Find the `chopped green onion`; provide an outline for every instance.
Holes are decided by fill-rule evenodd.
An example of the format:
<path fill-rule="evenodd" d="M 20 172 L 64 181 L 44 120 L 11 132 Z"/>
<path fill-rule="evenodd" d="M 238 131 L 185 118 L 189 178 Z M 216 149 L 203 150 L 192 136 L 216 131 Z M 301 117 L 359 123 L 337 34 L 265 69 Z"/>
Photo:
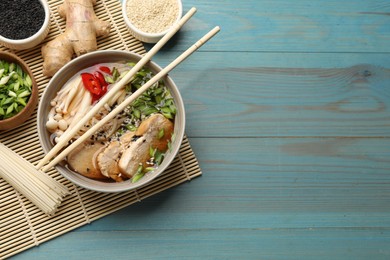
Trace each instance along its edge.
<path fill-rule="evenodd" d="M 21 111 L 26 106 L 31 95 L 32 81 L 31 77 L 25 72 L 19 64 L 11 63 L 0 59 L 0 120 L 6 119 L 11 117 L 15 115 Z"/>
<path fill-rule="evenodd" d="M 164 128 L 161 128 L 158 133 L 158 139 L 160 139 L 164 137 Z"/>
<path fill-rule="evenodd" d="M 143 168 L 142 164 L 140 164 L 135 175 L 133 176 L 131 181 L 133 182 L 131 183 L 135 183 L 136 182 L 144 176 L 143 169 Z"/>

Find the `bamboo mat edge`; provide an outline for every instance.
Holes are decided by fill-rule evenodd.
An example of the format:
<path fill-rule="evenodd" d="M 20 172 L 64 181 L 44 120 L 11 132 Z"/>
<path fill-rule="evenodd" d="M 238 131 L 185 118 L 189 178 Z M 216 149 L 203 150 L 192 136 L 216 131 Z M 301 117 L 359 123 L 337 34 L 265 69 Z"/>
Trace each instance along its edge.
<path fill-rule="evenodd" d="M 75 185 L 63 177 L 55 170 L 50 170 L 48 174 L 71 189 L 71 195 L 67 197 L 54 217 L 47 217 L 35 206 L 11 187 L 8 183 L 0 178 L 0 259 L 4 259 L 45 242 L 137 202 L 141 201 L 160 192 L 202 175 L 198 162 L 188 140 L 185 136 L 178 154 L 172 163 L 163 173 L 151 183 L 136 190 L 122 193 L 101 193 L 88 190 Z M 98 0 L 95 6 L 95 13 L 101 19 L 110 21 L 112 26 L 110 36 L 98 38 L 98 49 L 112 49 L 132 51 L 144 55 L 145 50 L 141 42 L 135 39 L 128 31 L 122 19 L 121 6 L 119 0 Z M 38 139 L 35 111 L 32 117 L 24 124 L 15 130 L 0 132 L 0 141 L 32 163 L 39 161 L 44 155 Z M 41 95 L 50 79 L 42 76 L 42 59 L 40 51 L 42 45 L 64 31 L 65 21 L 57 14 L 57 7 L 63 1 L 48 0 L 51 11 L 51 28 L 48 36 L 42 44 L 29 50 L 13 52 L 25 60 L 32 70 L 38 84 Z M 0 46 L 0 50 L 11 51 L 4 47 Z"/>

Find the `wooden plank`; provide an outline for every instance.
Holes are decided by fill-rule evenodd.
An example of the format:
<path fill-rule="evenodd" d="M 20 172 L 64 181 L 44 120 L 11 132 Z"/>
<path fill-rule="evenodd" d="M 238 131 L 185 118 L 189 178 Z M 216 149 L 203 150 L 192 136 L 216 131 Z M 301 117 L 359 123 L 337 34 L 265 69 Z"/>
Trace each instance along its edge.
<path fill-rule="evenodd" d="M 390 52 L 390 32 L 389 21 L 390 3 L 386 0 L 359 1 L 355 0 L 314 2 L 309 0 L 294 1 L 294 5 L 288 0 L 267 1 L 263 0 L 255 1 L 225 1 L 221 0 L 215 1 L 200 0 L 195 2 L 183 1 L 185 11 L 194 6 L 198 8 L 198 12 L 189 24 L 185 25 L 181 31 L 181 37 L 175 37 L 174 44 L 182 50 L 207 31 L 216 25 L 220 25 L 222 29 L 219 35 L 203 48 L 209 51 L 223 51 L 297 52 Z"/>
<path fill-rule="evenodd" d="M 390 255 L 390 250 L 388 246 L 390 242 L 390 230 L 374 229 L 320 229 L 312 228 L 310 229 L 231 229 L 221 230 L 217 229 L 203 230 L 173 230 L 112 232 L 73 232 L 56 241 L 50 241 L 45 244 L 18 255 L 14 258 L 19 260 L 36 258 L 43 259 L 51 259 L 44 256 L 56 256 L 56 259 L 111 259 L 114 251 L 115 259 L 387 259 Z"/>
<path fill-rule="evenodd" d="M 387 0 L 360 1 L 356 0 L 315 2 L 307 0 L 293 1 L 282 0 L 266 1 L 184 1 L 184 10 L 196 5 L 198 13 L 155 59 L 160 65 L 164 65 L 215 25 L 220 25 L 223 31 L 171 74 L 181 90 L 187 110 L 187 132 L 203 172 L 203 176 L 181 186 L 157 195 L 18 255 L 13 259 L 154 259 L 159 258 L 176 259 L 390 259 L 390 244 L 389 109 L 389 46 L 390 34 L 389 19 L 390 5 Z"/>
<path fill-rule="evenodd" d="M 388 87 L 390 83 L 390 56 L 386 54 L 319 54 L 297 53 L 250 53 L 198 52 L 171 74 L 179 88 L 184 99 L 187 116 L 187 134 L 191 137 L 214 137 L 219 136 L 230 137 L 291 136 L 390 136 L 390 130 L 390 97 Z M 155 59 L 159 64 L 172 60 L 177 53 L 159 55 Z"/>
<path fill-rule="evenodd" d="M 203 176 L 181 186 L 148 199 L 114 214 L 109 218 L 102 219 L 89 226 L 83 227 L 81 231 L 138 230 L 149 230 L 215 228 L 312 228 L 353 228 L 390 227 L 390 177 L 388 173 L 390 168 L 390 140 L 381 138 L 245 138 L 239 139 L 221 138 L 190 139 L 203 171 Z"/>
<path fill-rule="evenodd" d="M 190 139 L 203 171 L 203 176 L 180 186 L 147 199 L 82 228 L 78 231 L 118 231 L 151 230 L 248 228 L 252 229 L 283 228 L 373 228 L 390 228 L 390 175 L 388 174 L 390 166 L 390 144 L 388 139 L 378 138 L 357 139 L 353 138 L 246 138 L 238 139 L 224 138 Z M 238 155 L 245 154 L 245 158 Z"/>
<path fill-rule="evenodd" d="M 35 257 L 55 256 L 59 259 L 105 259 L 115 252 L 115 259 L 141 258 L 216 259 L 300 258 L 333 259 L 365 259 L 369 256 L 383 259 L 390 255 L 388 245 L 390 241 L 390 159 L 390 140 L 385 138 L 190 138 L 203 171 L 203 176 L 183 185 L 152 197 L 79 229 L 17 255 L 14 259 L 30 259 Z"/>

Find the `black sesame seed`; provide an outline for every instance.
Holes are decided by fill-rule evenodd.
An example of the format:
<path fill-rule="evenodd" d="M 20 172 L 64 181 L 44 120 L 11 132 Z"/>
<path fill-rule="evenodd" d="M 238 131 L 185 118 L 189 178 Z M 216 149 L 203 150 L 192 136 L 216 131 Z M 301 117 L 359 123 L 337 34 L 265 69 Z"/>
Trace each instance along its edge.
<path fill-rule="evenodd" d="M 35 34 L 42 26 L 44 22 L 45 15 L 44 9 L 39 0 L 26 0 L 22 1 L 8 0 L 0 0 L 0 8 L 1 12 L 0 19 L 0 29 L 1 35 L 7 38 L 12 39 L 25 39 Z"/>
<path fill-rule="evenodd" d="M 137 140 L 142 136 L 138 135 L 134 135 L 131 140 L 133 142 Z"/>

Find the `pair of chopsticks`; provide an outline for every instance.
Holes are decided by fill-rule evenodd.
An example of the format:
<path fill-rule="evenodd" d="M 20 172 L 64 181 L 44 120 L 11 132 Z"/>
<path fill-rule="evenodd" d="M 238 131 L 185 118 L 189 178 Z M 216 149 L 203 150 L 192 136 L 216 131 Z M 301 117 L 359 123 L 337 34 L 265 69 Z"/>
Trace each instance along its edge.
<path fill-rule="evenodd" d="M 184 15 L 162 39 L 158 41 L 150 51 L 144 55 L 142 59 L 138 61 L 134 67 L 118 82 L 113 87 L 106 95 L 102 97 L 100 101 L 65 135 L 61 136 L 59 141 L 36 166 L 37 169 L 45 172 L 65 158 L 71 151 L 97 131 L 100 128 L 119 113 L 122 111 L 151 86 L 162 78 L 199 48 L 221 30 L 217 25 L 199 40 L 153 77 L 140 88 L 130 96 L 128 97 L 107 115 L 76 140 L 59 154 L 57 154 L 82 127 L 111 99 L 113 95 L 125 85 L 128 84 L 133 77 L 161 48 L 194 14 L 197 9 L 193 7 Z"/>

